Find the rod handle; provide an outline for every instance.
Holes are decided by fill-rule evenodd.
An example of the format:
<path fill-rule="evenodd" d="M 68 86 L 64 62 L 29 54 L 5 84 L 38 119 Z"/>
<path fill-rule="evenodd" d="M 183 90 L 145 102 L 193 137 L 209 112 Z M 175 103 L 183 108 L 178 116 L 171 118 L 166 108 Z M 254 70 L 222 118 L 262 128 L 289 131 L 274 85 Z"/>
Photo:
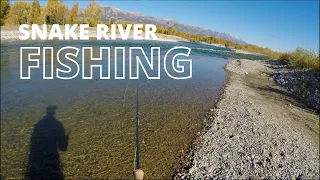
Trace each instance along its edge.
<path fill-rule="evenodd" d="M 134 180 L 143 180 L 144 172 L 140 169 L 136 169 L 134 172 Z"/>

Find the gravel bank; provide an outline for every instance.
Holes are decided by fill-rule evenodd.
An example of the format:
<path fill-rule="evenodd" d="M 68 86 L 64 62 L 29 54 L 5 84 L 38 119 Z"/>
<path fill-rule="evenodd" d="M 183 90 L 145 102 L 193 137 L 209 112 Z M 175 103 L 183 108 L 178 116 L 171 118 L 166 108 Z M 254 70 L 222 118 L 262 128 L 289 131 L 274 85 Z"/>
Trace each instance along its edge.
<path fill-rule="evenodd" d="M 244 60 L 236 60 L 230 62 L 225 66 L 229 74 L 229 80 L 224 90 L 224 92 L 215 110 L 216 114 L 208 131 L 203 135 L 203 139 L 201 145 L 194 153 L 188 173 L 178 174 L 177 179 L 208 179 L 212 178 L 225 179 L 249 179 L 247 178 L 259 179 L 319 179 L 319 116 L 313 113 L 294 99 L 290 91 L 281 88 L 274 83 L 267 75 L 272 74 L 273 70 L 264 66 L 263 62 Z"/>

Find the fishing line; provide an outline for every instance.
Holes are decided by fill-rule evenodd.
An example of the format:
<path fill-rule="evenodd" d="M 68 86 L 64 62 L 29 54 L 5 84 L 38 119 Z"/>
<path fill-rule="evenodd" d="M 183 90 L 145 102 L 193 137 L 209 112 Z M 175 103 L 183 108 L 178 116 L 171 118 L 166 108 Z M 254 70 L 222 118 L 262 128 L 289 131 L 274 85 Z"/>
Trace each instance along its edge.
<path fill-rule="evenodd" d="M 123 103 L 123 108 L 122 109 L 124 110 L 126 98 L 126 94 L 128 87 L 130 83 L 130 81 L 129 79 L 125 89 L 123 97 L 124 98 Z"/>

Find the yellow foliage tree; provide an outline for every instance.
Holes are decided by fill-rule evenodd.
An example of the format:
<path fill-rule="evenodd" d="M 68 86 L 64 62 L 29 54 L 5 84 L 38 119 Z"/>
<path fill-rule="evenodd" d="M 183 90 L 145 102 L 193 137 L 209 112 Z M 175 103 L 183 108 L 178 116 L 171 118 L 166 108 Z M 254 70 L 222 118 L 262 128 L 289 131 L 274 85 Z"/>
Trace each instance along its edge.
<path fill-rule="evenodd" d="M 73 24 L 77 24 L 79 20 L 78 21 L 79 9 L 79 4 L 77 1 L 73 6 L 71 10 L 70 11 L 70 22 Z"/>
<path fill-rule="evenodd" d="M 40 24 L 41 19 L 40 15 L 41 13 L 39 0 L 33 0 L 32 5 L 32 23 L 35 24 Z"/>
<path fill-rule="evenodd" d="M 67 6 L 62 3 L 62 1 L 60 2 L 57 0 L 48 0 L 46 8 L 46 23 L 53 24 L 63 24 L 67 23 L 68 11 L 68 10 Z"/>
<path fill-rule="evenodd" d="M 177 30 L 176 29 L 174 26 L 170 26 L 167 31 L 168 34 L 171 35 L 175 35 Z"/>
<path fill-rule="evenodd" d="M 95 27 L 97 25 L 101 18 L 102 14 L 102 10 L 100 4 L 98 2 L 94 1 L 95 2 L 89 2 L 88 5 L 87 9 L 85 9 L 85 18 L 87 22 L 90 26 Z"/>
<path fill-rule="evenodd" d="M 40 15 L 38 21 L 39 19 L 39 24 L 45 24 L 46 22 L 46 7 L 44 6 L 42 7 L 40 7 Z"/>
<path fill-rule="evenodd" d="M 30 24 L 32 19 L 31 12 L 31 7 L 29 3 L 23 1 L 19 1 L 12 4 L 10 9 L 9 12 L 8 17 L 6 20 L 5 24 L 10 25 L 17 25 L 26 24 Z"/>

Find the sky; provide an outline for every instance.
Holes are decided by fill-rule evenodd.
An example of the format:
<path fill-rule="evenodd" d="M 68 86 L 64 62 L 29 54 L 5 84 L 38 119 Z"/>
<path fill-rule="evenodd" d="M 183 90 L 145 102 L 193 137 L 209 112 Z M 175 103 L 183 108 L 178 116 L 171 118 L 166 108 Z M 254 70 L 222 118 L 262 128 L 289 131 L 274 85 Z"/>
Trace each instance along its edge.
<path fill-rule="evenodd" d="M 168 1 L 113 1 L 106 0 L 97 2 L 104 6 L 111 6 L 116 7 L 122 10 L 137 12 L 150 16 L 161 18 L 170 18 L 182 23 L 208 28 L 216 31 L 230 33 L 235 36 L 244 40 L 248 43 L 264 47 L 268 47 L 274 50 L 281 51 L 291 51 L 299 46 L 311 50 L 319 51 L 319 0 L 307 1 L 277 1 L 273 0 L 269 1 L 215 1 L 182 1 L 178 0 Z M 86 8 L 88 1 L 80 0 L 80 8 Z M 63 1 L 71 8 L 75 1 L 68 0 Z M 41 5 L 45 5 L 47 1 L 40 1 Z"/>

